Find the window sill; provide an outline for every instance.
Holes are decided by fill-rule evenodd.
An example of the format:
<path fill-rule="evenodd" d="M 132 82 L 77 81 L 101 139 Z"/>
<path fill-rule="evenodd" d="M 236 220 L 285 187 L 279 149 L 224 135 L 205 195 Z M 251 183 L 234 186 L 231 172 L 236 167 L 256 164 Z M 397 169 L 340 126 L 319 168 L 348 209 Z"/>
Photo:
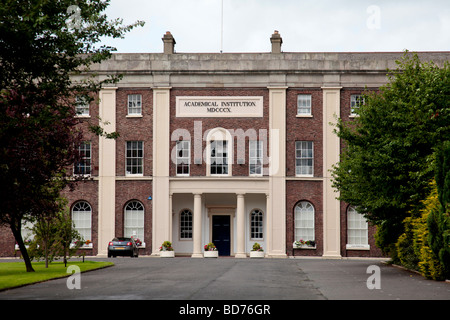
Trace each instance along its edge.
<path fill-rule="evenodd" d="M 224 178 L 228 177 L 232 177 L 232 175 L 230 174 L 208 174 L 207 177 L 217 178 L 221 178 L 224 177 Z"/>
<path fill-rule="evenodd" d="M 297 114 L 296 117 L 299 118 L 313 118 L 313 115 L 309 114 Z"/>
<path fill-rule="evenodd" d="M 127 113 L 126 118 L 141 118 L 144 116 L 141 114 L 128 114 Z"/>
<path fill-rule="evenodd" d="M 91 118 L 91 116 L 90 115 L 86 115 L 78 114 L 80 115 L 75 115 L 75 118 Z"/>
<path fill-rule="evenodd" d="M 90 174 L 82 174 L 74 173 L 73 175 L 74 177 L 83 178 L 90 178 L 93 176 L 89 173 Z"/>
<path fill-rule="evenodd" d="M 351 245 L 347 244 L 346 246 L 346 250 L 370 250 L 370 245 Z"/>
<path fill-rule="evenodd" d="M 293 249 L 295 250 L 299 249 L 312 250 L 314 250 L 318 248 L 315 246 L 310 246 L 304 245 L 296 246 L 294 245 Z"/>

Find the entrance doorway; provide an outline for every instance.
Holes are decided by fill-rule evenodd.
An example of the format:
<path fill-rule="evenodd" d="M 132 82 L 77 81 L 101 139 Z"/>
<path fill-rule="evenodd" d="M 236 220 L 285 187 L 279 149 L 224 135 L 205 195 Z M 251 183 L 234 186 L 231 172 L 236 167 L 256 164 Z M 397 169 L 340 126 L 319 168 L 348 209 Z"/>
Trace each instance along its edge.
<path fill-rule="evenodd" d="M 230 215 L 212 215 L 212 241 L 215 245 L 219 252 L 219 256 L 230 256 Z"/>

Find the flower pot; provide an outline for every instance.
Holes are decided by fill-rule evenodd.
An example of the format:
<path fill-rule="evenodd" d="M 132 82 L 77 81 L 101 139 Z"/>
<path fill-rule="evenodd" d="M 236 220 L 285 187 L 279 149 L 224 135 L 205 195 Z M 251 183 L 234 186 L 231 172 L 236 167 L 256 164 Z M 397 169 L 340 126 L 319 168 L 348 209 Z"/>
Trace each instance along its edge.
<path fill-rule="evenodd" d="M 175 256 L 174 251 L 160 251 L 160 257 L 163 258 L 173 258 Z"/>
<path fill-rule="evenodd" d="M 264 255 L 264 251 L 250 251 L 250 258 L 264 258 L 265 254 Z"/>
<path fill-rule="evenodd" d="M 204 258 L 217 258 L 218 256 L 218 251 L 204 251 Z"/>
<path fill-rule="evenodd" d="M 316 249 L 316 245 L 301 244 L 297 244 L 294 242 L 293 244 L 293 248 L 296 249 Z"/>

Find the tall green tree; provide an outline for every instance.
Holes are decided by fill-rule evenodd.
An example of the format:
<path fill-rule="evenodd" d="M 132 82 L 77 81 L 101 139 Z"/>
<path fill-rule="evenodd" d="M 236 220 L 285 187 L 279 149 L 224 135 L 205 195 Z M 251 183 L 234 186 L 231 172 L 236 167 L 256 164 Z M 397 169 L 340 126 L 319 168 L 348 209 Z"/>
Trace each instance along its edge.
<path fill-rule="evenodd" d="M 0 204 L 0 223 L 10 227 L 23 256 L 27 271 L 34 271 L 21 237 L 21 226 L 23 221 L 29 219 L 39 219 L 43 216 L 55 214 L 58 210 L 57 199 L 60 191 L 71 182 L 71 172 L 67 168 L 72 166 L 77 159 L 77 147 L 83 139 L 75 114 L 76 100 L 72 97 L 76 94 L 83 96 L 89 102 L 103 84 L 117 82 L 121 77 L 113 76 L 101 81 L 88 71 L 92 63 L 98 63 L 109 58 L 114 48 L 100 44 L 102 40 L 107 37 L 120 38 L 135 27 L 144 24 L 139 21 L 130 25 L 123 25 L 121 19 L 109 20 L 104 13 L 109 4 L 110 0 L 2 0 L 0 7 Z M 83 80 L 73 81 L 75 76 L 82 74 L 91 74 L 91 77 L 76 77 Z M 94 123 L 92 129 L 99 129 Z"/>
<path fill-rule="evenodd" d="M 357 207 L 358 211 L 378 227 L 377 242 L 378 246 L 387 251 L 403 231 L 403 219 L 411 214 L 419 201 L 425 199 L 429 192 L 429 182 L 433 177 L 433 168 L 434 148 L 450 136 L 450 65 L 438 66 L 432 62 L 422 62 L 417 55 L 407 52 L 397 63 L 397 69 L 392 71 L 388 70 L 388 82 L 376 92 L 366 92 L 365 103 L 356 111 L 358 115 L 353 121 L 338 120 L 335 131 L 345 144 L 340 162 L 332 170 L 333 184 L 340 192 L 340 199 Z"/>

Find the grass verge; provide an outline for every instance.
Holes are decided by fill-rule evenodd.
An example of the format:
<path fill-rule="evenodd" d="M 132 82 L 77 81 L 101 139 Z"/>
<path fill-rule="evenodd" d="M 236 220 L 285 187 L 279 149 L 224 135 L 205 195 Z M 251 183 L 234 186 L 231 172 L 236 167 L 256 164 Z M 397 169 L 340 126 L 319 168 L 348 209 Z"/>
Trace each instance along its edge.
<path fill-rule="evenodd" d="M 36 272 L 26 272 L 26 270 L 24 262 L 8 262 L 0 263 L 0 291 L 3 290 L 49 280 L 59 278 L 71 276 L 73 273 L 67 273 L 67 268 L 72 265 L 77 265 L 82 273 L 83 272 L 98 269 L 114 265 L 112 262 L 83 261 L 76 261 L 72 262 L 68 262 L 66 268 L 63 262 L 55 262 L 49 263 L 49 267 L 45 269 L 45 262 L 33 262 L 32 265 L 35 271 Z"/>

